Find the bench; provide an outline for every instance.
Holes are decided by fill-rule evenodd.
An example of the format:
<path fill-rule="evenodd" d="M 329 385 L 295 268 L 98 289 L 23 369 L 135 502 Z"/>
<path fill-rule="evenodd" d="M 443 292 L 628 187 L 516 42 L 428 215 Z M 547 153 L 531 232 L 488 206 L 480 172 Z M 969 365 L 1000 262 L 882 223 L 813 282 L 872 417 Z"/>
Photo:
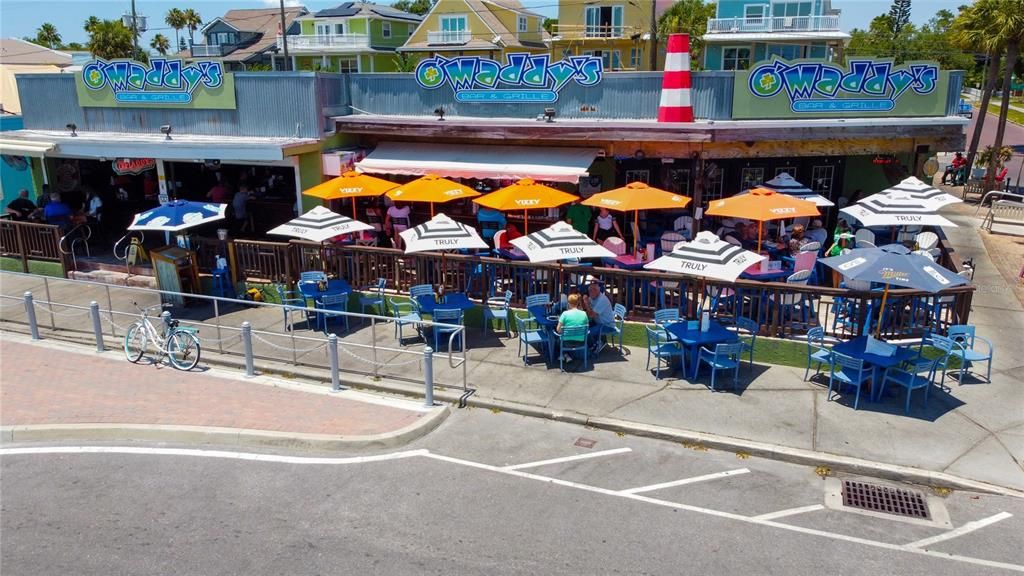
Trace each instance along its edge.
<path fill-rule="evenodd" d="M 976 194 L 979 196 L 983 196 L 984 192 L 984 180 L 968 180 L 964 185 L 962 191 L 962 199 L 966 201 L 969 194 Z"/>
<path fill-rule="evenodd" d="M 1019 202 L 1007 200 L 998 200 L 992 203 L 991 207 L 982 224 L 982 228 L 992 233 L 994 225 L 1008 226 L 1011 231 L 1005 233 L 1016 235 L 1024 235 L 1024 202 Z"/>

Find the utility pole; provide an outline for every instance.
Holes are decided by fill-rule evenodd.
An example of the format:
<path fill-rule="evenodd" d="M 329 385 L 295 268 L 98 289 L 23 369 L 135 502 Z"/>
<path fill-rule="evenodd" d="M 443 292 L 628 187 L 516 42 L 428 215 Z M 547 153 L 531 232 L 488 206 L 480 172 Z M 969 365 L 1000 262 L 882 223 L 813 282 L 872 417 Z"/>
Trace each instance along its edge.
<path fill-rule="evenodd" d="M 279 4 L 280 6 L 280 20 L 282 44 L 284 56 L 284 62 L 283 69 L 287 71 L 290 66 L 290 61 L 287 43 L 287 30 L 284 6 L 284 0 L 280 0 Z"/>
<path fill-rule="evenodd" d="M 132 24 L 131 28 L 133 36 L 133 42 L 136 52 L 137 53 L 141 51 L 139 46 L 138 39 L 138 23 L 136 9 L 136 5 L 135 0 L 131 0 L 131 14 Z"/>
<path fill-rule="evenodd" d="M 650 55 L 649 59 L 650 65 L 650 71 L 657 71 L 657 29 L 656 6 L 656 0 L 651 0 L 650 33 L 650 43 L 649 47 Z"/>

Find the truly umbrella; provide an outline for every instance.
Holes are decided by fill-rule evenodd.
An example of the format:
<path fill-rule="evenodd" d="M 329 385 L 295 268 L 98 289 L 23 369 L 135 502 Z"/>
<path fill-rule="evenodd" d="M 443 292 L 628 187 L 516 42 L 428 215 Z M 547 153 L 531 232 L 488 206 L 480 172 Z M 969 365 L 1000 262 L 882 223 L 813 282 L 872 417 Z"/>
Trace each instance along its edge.
<path fill-rule="evenodd" d="M 795 180 L 790 174 L 783 172 L 772 179 L 759 185 L 761 188 L 774 191 L 781 194 L 785 194 L 799 199 L 809 201 L 820 207 L 831 207 L 836 205 L 828 199 Z"/>
<path fill-rule="evenodd" d="M 577 196 L 556 189 L 539 183 L 525 177 L 514 184 L 473 200 L 477 204 L 500 211 L 522 210 L 524 217 L 524 232 L 528 232 L 528 221 L 527 210 L 555 208 L 571 202 L 577 200 Z"/>
<path fill-rule="evenodd" d="M 600 258 L 615 258 L 615 254 L 586 235 L 579 232 L 568 223 L 561 221 L 549 227 L 539 231 L 513 239 L 509 242 L 523 251 L 531 262 L 544 262 L 559 261 L 559 286 L 562 281 L 562 260 L 569 259 Z"/>
<path fill-rule="evenodd" d="M 936 213 L 939 207 L 935 202 L 916 198 L 905 192 L 875 194 L 864 199 L 855 204 L 842 208 L 840 212 L 854 217 L 866 227 L 883 226 L 929 225 L 934 226 L 956 226 L 956 224 Z"/>
<path fill-rule="evenodd" d="M 623 187 L 596 194 L 583 201 L 582 205 L 593 206 L 619 211 L 634 211 L 634 229 L 638 231 L 638 215 L 640 210 L 673 209 L 683 208 L 692 200 L 688 197 L 676 194 L 649 186 L 642 182 L 632 182 Z M 638 239 L 634 233 L 634 253 Z"/>
<path fill-rule="evenodd" d="M 428 174 L 391 190 L 386 192 L 386 196 L 394 201 L 409 202 L 430 202 L 431 216 L 434 216 L 434 203 L 443 203 L 458 199 L 477 197 L 480 193 L 465 185 L 432 174 Z"/>
<path fill-rule="evenodd" d="M 745 270 L 754 264 L 766 259 L 765 256 L 746 250 L 739 246 L 723 241 L 710 231 L 702 231 L 696 235 L 693 241 L 677 243 L 672 251 L 645 265 L 647 269 L 686 274 L 702 278 L 701 292 L 702 298 L 704 293 L 703 278 L 710 278 L 732 282 Z"/>
<path fill-rule="evenodd" d="M 964 202 L 963 200 L 927 184 L 916 177 L 909 177 L 898 184 L 884 190 L 879 194 L 901 194 L 914 200 L 921 201 L 924 205 L 938 209 L 951 204 Z M 862 199 L 861 202 L 872 199 L 875 195 Z"/>
<path fill-rule="evenodd" d="M 739 195 L 714 201 L 705 213 L 710 216 L 722 216 L 740 218 L 758 221 L 758 251 L 760 251 L 762 239 L 762 223 L 766 221 L 815 216 L 820 215 L 818 208 L 811 202 L 803 200 L 762 188 L 755 188 L 748 194 Z"/>
<path fill-rule="evenodd" d="M 392 189 L 396 188 L 399 184 L 354 171 L 348 171 L 341 175 L 304 191 L 302 195 L 328 200 L 347 198 L 352 198 L 353 219 L 357 218 L 355 197 L 374 197 L 379 196 Z"/>
<path fill-rule="evenodd" d="M 318 206 L 302 215 L 268 231 L 268 234 L 291 236 L 315 242 L 321 242 L 339 235 L 375 229 L 372 225 L 361 222 L 336 213 L 323 206 Z"/>
<path fill-rule="evenodd" d="M 158 207 L 135 215 L 128 230 L 174 232 L 200 225 L 224 219 L 227 205 L 218 203 L 196 202 L 181 200 L 173 200 Z"/>
<path fill-rule="evenodd" d="M 880 308 L 878 328 L 876 335 L 880 335 L 882 319 L 890 285 L 894 285 L 931 292 L 938 292 L 946 288 L 967 284 L 969 280 L 950 271 L 926 257 L 912 253 L 908 248 L 898 244 L 892 244 L 880 247 L 857 249 L 843 255 L 821 259 L 819 262 L 836 270 L 848 278 L 864 281 L 884 283 L 885 287 Z"/>
<path fill-rule="evenodd" d="M 441 251 L 442 258 L 441 265 L 442 274 L 441 283 L 442 291 L 445 283 L 446 269 L 445 255 L 447 250 L 460 249 L 482 249 L 488 247 L 487 243 L 482 239 L 474 228 L 453 220 L 443 213 L 424 223 L 399 233 L 403 240 L 406 253 L 412 253 L 430 251 Z"/>

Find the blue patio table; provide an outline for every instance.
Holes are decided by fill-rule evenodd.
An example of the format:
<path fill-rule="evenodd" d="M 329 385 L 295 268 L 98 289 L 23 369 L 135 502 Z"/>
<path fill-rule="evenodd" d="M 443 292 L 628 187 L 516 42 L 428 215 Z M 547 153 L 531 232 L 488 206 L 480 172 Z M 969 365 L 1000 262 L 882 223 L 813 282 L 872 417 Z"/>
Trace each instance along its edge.
<path fill-rule="evenodd" d="M 690 350 L 691 362 L 691 378 L 695 378 L 697 373 L 699 349 L 706 345 L 713 346 L 720 343 L 735 342 L 739 339 L 737 334 L 728 330 L 715 320 L 710 320 L 708 331 L 702 332 L 699 328 L 699 321 L 681 321 L 672 323 L 665 326 L 665 330 L 682 343 L 684 347 Z M 681 368 L 686 376 L 685 363 Z"/>
<path fill-rule="evenodd" d="M 602 258 L 602 261 L 606 266 L 615 267 L 628 270 L 642 270 L 644 266 L 645 262 L 635 257 L 635 255 L 629 254 L 625 254 L 612 258 Z"/>
<path fill-rule="evenodd" d="M 883 356 L 866 353 L 866 347 L 869 336 L 861 336 L 850 340 L 836 344 L 832 347 L 833 351 L 853 358 L 862 360 L 872 368 L 871 398 L 874 402 L 878 399 L 876 395 L 881 386 L 876 384 L 881 382 L 882 373 L 885 369 L 896 366 L 904 362 L 914 360 L 917 356 L 917 352 L 907 347 L 897 346 L 896 351 L 892 356 Z"/>
<path fill-rule="evenodd" d="M 439 303 L 433 295 L 422 295 L 417 297 L 417 302 L 419 306 L 421 313 L 432 314 L 435 308 L 456 309 L 467 311 L 477 306 L 463 293 L 450 293 L 445 296 L 442 302 Z"/>
<path fill-rule="evenodd" d="M 555 345 L 557 342 L 557 336 L 555 329 L 558 323 L 558 316 L 553 314 L 549 308 L 538 304 L 527 309 L 538 325 L 544 329 L 547 336 L 548 348 L 549 364 L 554 362 L 555 356 Z"/>
<path fill-rule="evenodd" d="M 346 293 L 351 293 L 352 289 L 348 282 L 342 279 L 327 280 L 326 290 L 322 291 L 319 290 L 316 282 L 300 282 L 298 286 L 300 291 L 306 299 L 311 299 L 315 302 L 320 302 L 323 296 L 328 295 L 338 295 Z"/>
<path fill-rule="evenodd" d="M 793 271 L 780 269 L 781 270 L 771 270 L 766 272 L 754 271 L 753 272 L 745 271 L 740 274 L 741 278 L 752 280 L 769 281 L 781 280 L 793 274 Z"/>
<path fill-rule="evenodd" d="M 499 248 L 494 250 L 497 255 L 508 260 L 523 261 L 528 260 L 528 256 L 523 252 L 517 248 L 509 249 Z"/>

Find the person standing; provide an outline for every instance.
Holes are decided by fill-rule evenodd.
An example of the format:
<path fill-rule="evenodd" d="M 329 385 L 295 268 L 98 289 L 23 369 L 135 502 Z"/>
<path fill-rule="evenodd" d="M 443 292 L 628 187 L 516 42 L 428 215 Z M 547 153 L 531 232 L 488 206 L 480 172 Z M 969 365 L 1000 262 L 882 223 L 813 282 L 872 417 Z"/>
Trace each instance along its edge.
<path fill-rule="evenodd" d="M 410 225 L 409 217 L 410 213 L 410 208 L 408 204 L 397 202 L 387 209 L 384 225 L 385 230 L 391 237 L 395 248 L 402 249 L 403 245 L 400 233 L 408 228 Z"/>
<path fill-rule="evenodd" d="M 566 212 L 566 221 L 577 231 L 585 235 L 590 232 L 590 223 L 592 216 L 592 212 L 590 207 L 583 205 L 578 198 L 570 204 Z"/>
<path fill-rule="evenodd" d="M 593 233 L 593 239 L 598 242 L 603 242 L 607 239 L 614 236 L 620 238 L 624 237 L 615 218 L 610 213 L 607 208 L 601 208 L 595 222 Z"/>
<path fill-rule="evenodd" d="M 251 192 L 247 184 L 241 184 L 238 191 L 232 200 L 232 207 L 236 225 L 238 232 L 243 232 L 251 230 L 248 210 L 248 203 L 251 197 Z"/>
<path fill-rule="evenodd" d="M 219 179 L 218 182 L 210 189 L 206 195 L 208 199 L 215 203 L 228 203 L 231 198 L 229 189 Z"/>

